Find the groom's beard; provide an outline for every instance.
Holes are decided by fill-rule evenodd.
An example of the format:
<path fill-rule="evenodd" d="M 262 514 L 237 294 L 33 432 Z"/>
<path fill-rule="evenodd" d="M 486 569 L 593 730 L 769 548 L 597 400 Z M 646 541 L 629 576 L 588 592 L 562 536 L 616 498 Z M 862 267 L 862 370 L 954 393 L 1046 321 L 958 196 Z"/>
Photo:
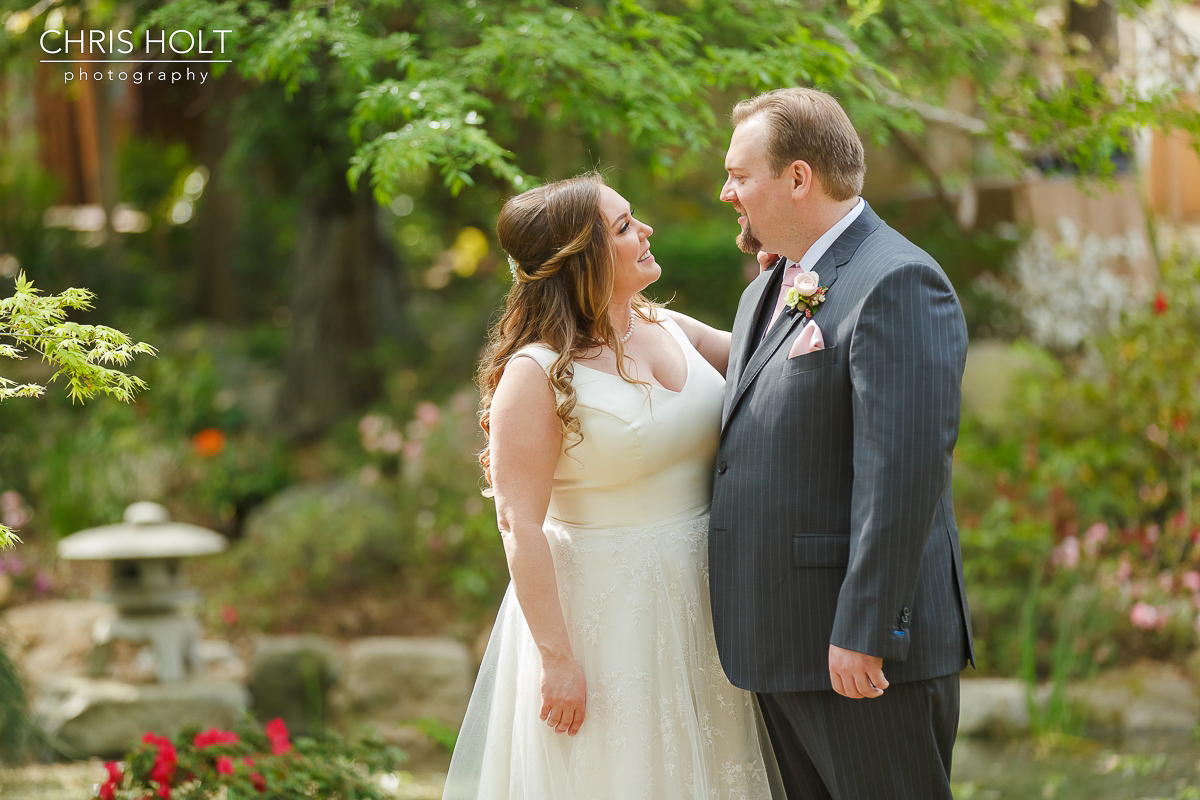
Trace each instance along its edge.
<path fill-rule="evenodd" d="M 754 234 L 748 223 L 747 226 L 736 238 L 736 244 L 742 252 L 752 255 L 756 255 L 762 248 L 762 243 Z"/>

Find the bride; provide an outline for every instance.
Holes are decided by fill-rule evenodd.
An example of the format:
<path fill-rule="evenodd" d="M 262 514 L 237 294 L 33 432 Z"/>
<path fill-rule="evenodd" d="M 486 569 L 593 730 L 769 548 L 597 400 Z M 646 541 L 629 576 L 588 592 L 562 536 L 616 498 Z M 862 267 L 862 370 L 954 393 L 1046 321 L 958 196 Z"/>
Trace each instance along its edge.
<path fill-rule="evenodd" d="M 772 797 L 776 773 L 752 694 L 732 687 L 723 673 L 713 639 L 707 575 L 707 519 L 730 336 L 649 302 L 640 293 L 661 274 L 647 241 L 652 229 L 634 217 L 627 202 L 593 173 L 526 191 L 506 202 L 496 226 L 514 276 L 504 315 L 492 331 L 480 366 L 481 423 L 490 440 L 480 458 L 493 489 L 511 580 L 497 618 L 450 766 L 444 800 L 705 800 Z"/>

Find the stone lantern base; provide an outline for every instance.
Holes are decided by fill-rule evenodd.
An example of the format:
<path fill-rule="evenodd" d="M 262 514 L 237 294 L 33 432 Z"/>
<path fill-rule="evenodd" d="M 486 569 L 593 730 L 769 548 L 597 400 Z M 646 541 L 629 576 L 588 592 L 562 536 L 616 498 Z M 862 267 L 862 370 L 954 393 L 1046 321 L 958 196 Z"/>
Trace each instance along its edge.
<path fill-rule="evenodd" d="M 156 684 L 137 685 L 72 676 L 53 676 L 45 682 L 33 710 L 37 725 L 53 738 L 66 755 L 77 757 L 120 757 L 137 745 L 146 731 L 170 737 L 186 726 L 229 728 L 243 715 L 249 705 L 249 693 L 240 683 L 205 680 L 185 680 L 166 685 Z"/>

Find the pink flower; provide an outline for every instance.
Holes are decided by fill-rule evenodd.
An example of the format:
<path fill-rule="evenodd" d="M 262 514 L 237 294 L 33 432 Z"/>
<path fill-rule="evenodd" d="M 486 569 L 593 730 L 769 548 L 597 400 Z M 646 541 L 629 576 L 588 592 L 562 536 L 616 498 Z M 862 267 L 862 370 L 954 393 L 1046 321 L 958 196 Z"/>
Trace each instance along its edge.
<path fill-rule="evenodd" d="M 805 271 L 796 275 L 793 284 L 794 287 L 801 297 L 811 297 L 818 289 L 820 285 L 820 276 L 814 271 Z"/>
<path fill-rule="evenodd" d="M 1189 570 L 1182 575 L 1181 580 L 1182 585 L 1194 593 L 1200 592 L 1200 572 L 1193 570 Z"/>
<path fill-rule="evenodd" d="M 1166 593 L 1170 593 L 1174 587 L 1174 576 L 1169 571 L 1163 570 L 1158 577 L 1158 584 L 1161 590 Z"/>
<path fill-rule="evenodd" d="M 1161 291 L 1155 293 L 1153 308 L 1155 315 L 1161 315 L 1167 310 L 1168 306 L 1166 295 Z"/>
<path fill-rule="evenodd" d="M 1130 614 L 1131 623 L 1136 627 L 1143 630 L 1160 629 L 1165 625 L 1166 620 L 1165 615 L 1157 608 L 1144 602 L 1140 601 L 1133 605 Z"/>
<path fill-rule="evenodd" d="M 427 401 L 423 401 L 416 406 L 415 413 L 416 419 L 420 422 L 427 428 L 433 428 L 440 422 L 441 416 L 440 410 L 434 403 Z"/>
<path fill-rule="evenodd" d="M 29 520 L 29 516 L 23 506 L 22 498 L 16 491 L 8 490 L 0 494 L 0 522 L 11 528 L 22 528 Z"/>
<path fill-rule="evenodd" d="M 1104 522 L 1092 524 L 1084 533 L 1085 550 L 1090 555 L 1095 553 L 1099 546 L 1107 539 L 1109 532 L 1108 527 Z"/>
<path fill-rule="evenodd" d="M 228 756 L 218 756 L 216 763 L 216 770 L 218 774 L 224 774 L 229 775 L 233 774 L 234 770 L 232 759 Z"/>
<path fill-rule="evenodd" d="M 1052 563 L 1070 569 L 1074 569 L 1078 564 L 1080 553 L 1080 546 L 1077 537 L 1073 536 L 1067 536 L 1063 540 L 1053 551 L 1051 555 Z"/>
<path fill-rule="evenodd" d="M 392 429 L 387 431 L 380 440 L 378 449 L 389 455 L 399 453 L 403 446 L 403 438 L 400 431 Z"/>
<path fill-rule="evenodd" d="M 1132 568 L 1130 559 L 1127 553 L 1121 553 L 1118 562 L 1118 568 L 1116 574 L 1118 581 L 1123 585 L 1127 585 L 1132 572 Z"/>

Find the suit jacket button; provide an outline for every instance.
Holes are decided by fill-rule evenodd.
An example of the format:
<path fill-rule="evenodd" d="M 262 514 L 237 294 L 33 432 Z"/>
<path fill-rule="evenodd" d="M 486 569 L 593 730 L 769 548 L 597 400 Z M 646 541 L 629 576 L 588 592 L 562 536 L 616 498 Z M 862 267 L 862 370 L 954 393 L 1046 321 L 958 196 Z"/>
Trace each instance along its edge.
<path fill-rule="evenodd" d="M 723 461 L 718 464 L 717 469 L 718 474 L 724 474 L 727 469 L 727 463 Z"/>

